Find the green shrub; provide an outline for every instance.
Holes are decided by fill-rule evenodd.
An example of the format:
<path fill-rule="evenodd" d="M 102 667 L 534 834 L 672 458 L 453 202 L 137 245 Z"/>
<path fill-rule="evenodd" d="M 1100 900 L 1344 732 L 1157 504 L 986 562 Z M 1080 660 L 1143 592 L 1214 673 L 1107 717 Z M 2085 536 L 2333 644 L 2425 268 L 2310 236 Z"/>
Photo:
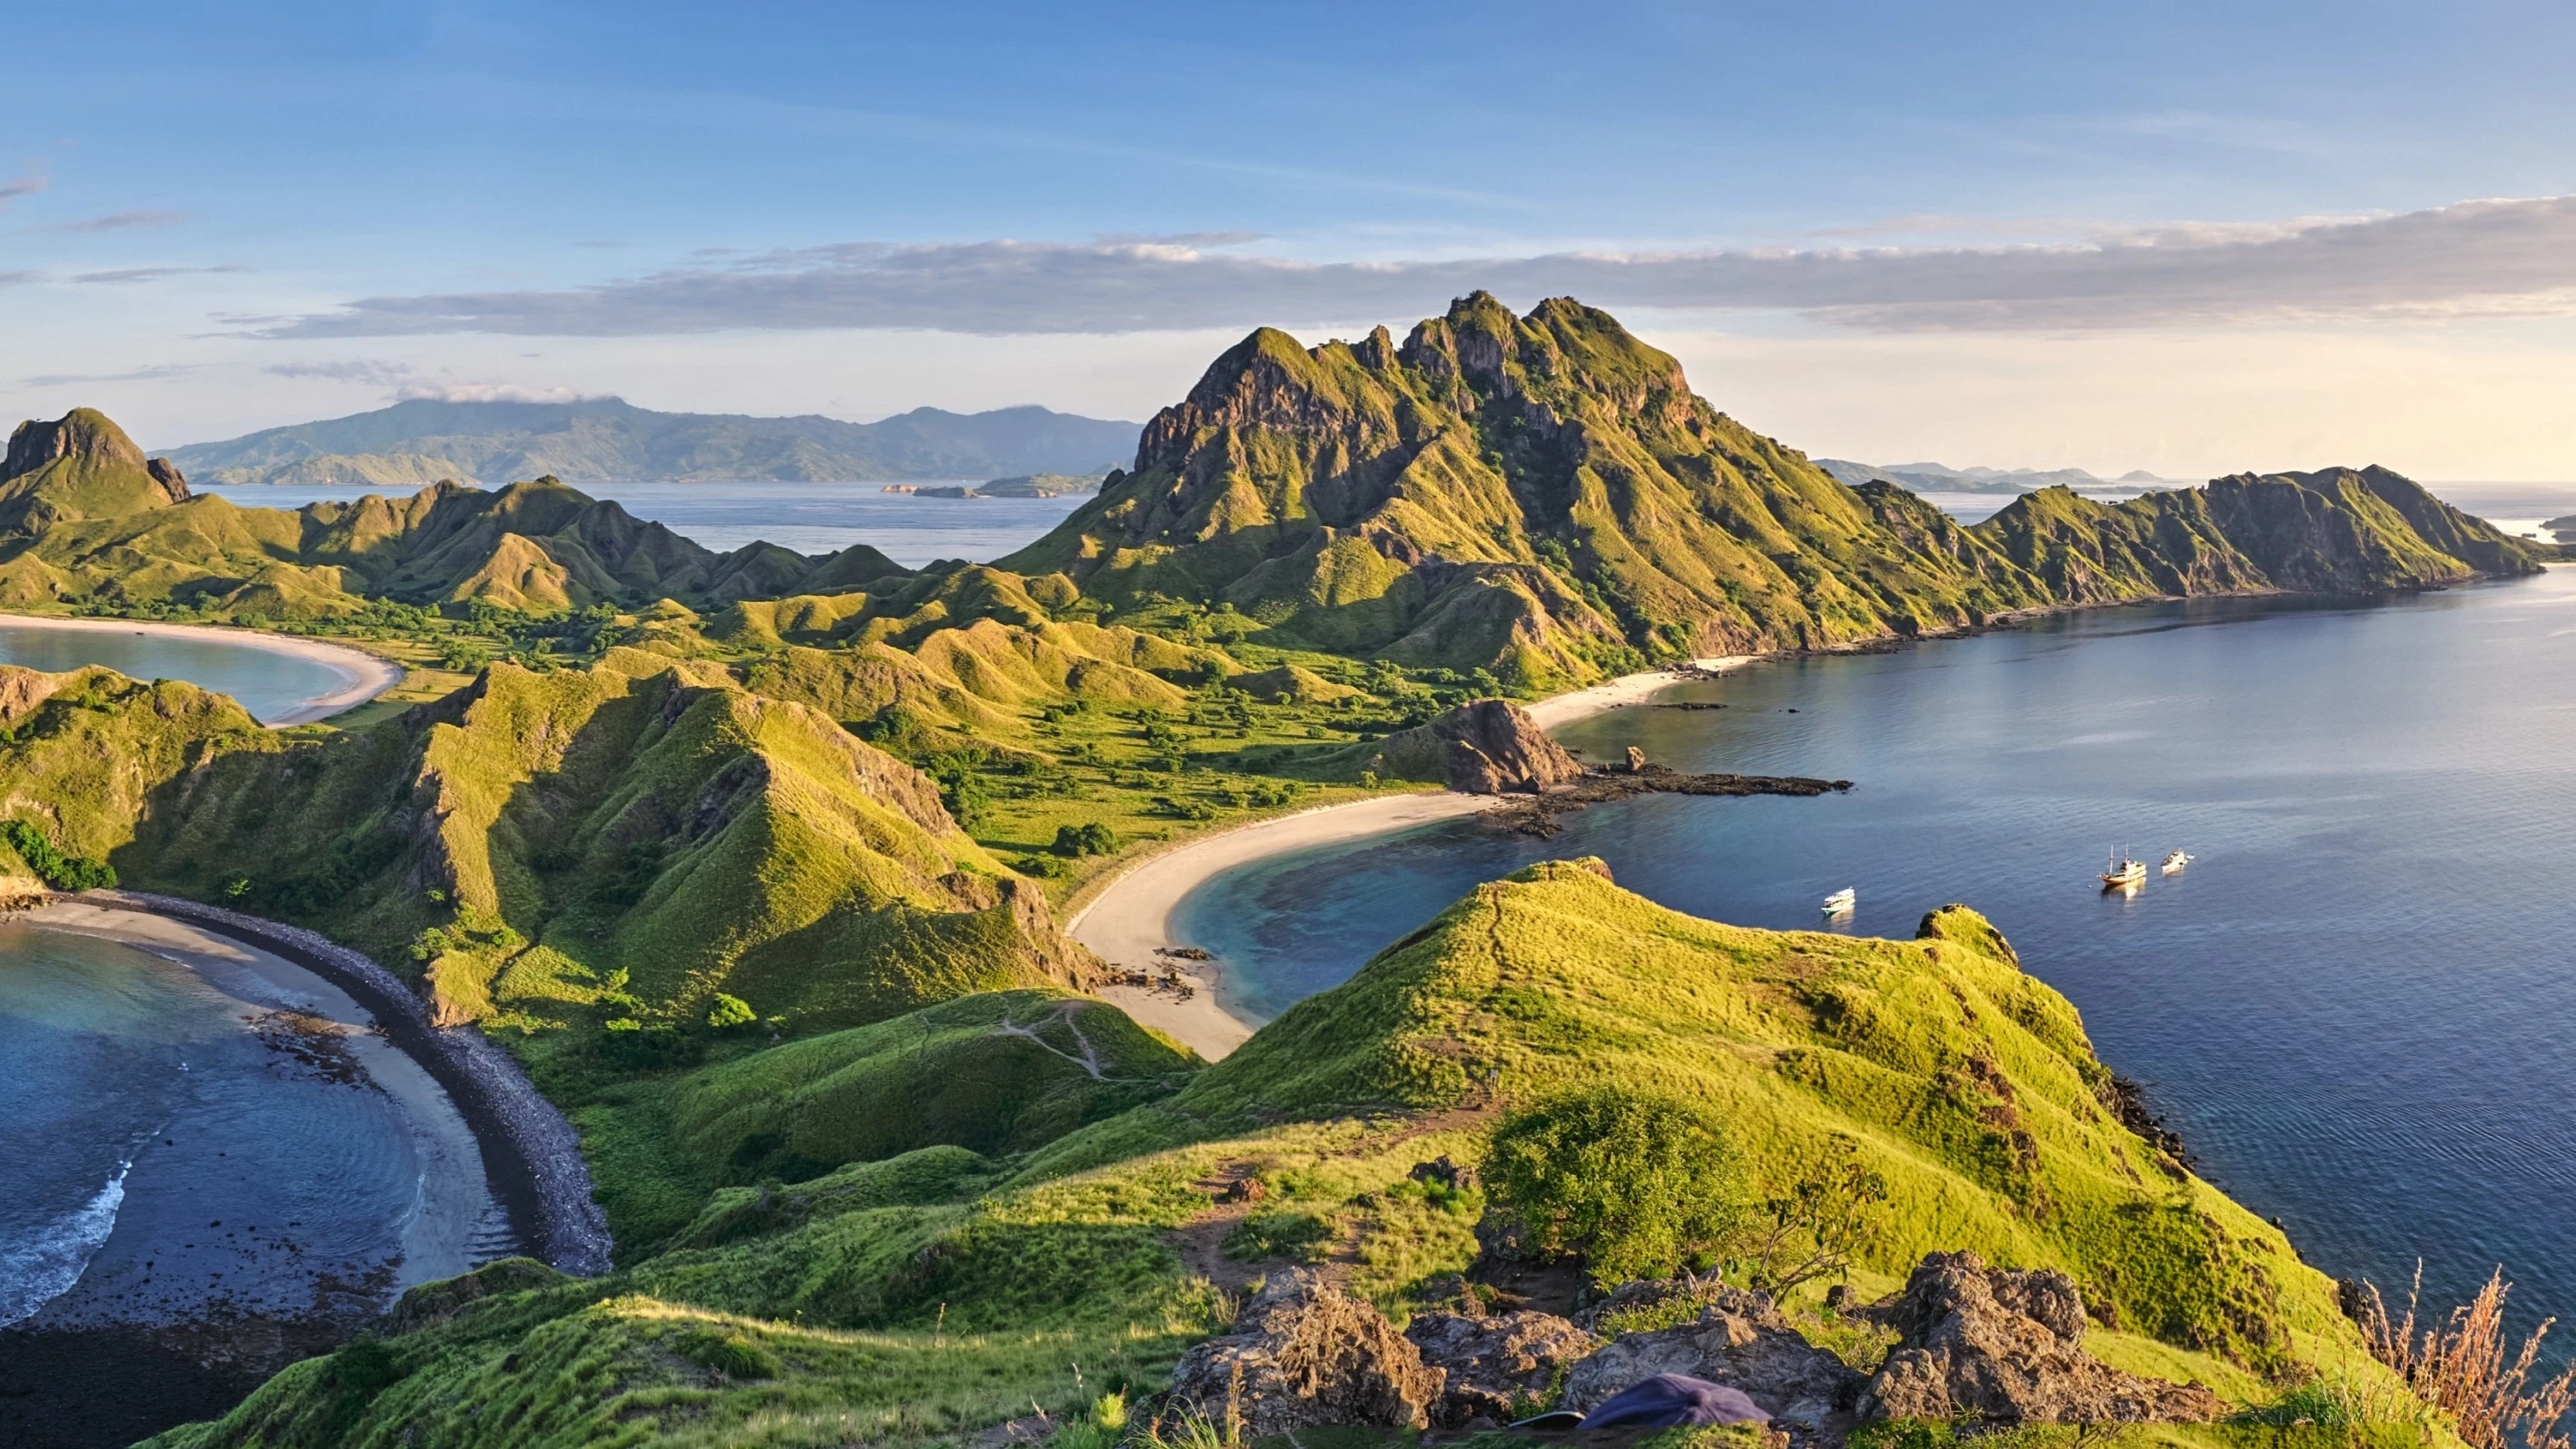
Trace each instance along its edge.
<path fill-rule="evenodd" d="M 1736 1241 L 1748 1216 L 1742 1168 L 1715 1115 L 1696 1103 L 1672 1096 L 1605 1085 L 1560 1094 L 1507 1117 L 1496 1130 L 1484 1173 L 1490 1196 L 1528 1248 L 1548 1257 L 1580 1255 L 1600 1286 L 1714 1265 Z"/>
<path fill-rule="evenodd" d="M 775 1355 L 748 1336 L 711 1327 L 698 1327 L 681 1334 L 672 1344 L 679 1354 L 702 1367 L 734 1379 L 772 1379 L 778 1376 L 781 1367 Z"/>
<path fill-rule="evenodd" d="M 1055 854 L 1064 857 L 1075 857 L 1112 854 L 1117 848 L 1117 840 L 1113 831 L 1104 823 L 1090 822 L 1078 826 L 1069 824 L 1060 826 L 1052 847 Z"/>
<path fill-rule="evenodd" d="M 1320 1257 L 1319 1249 L 1335 1235 L 1330 1223 L 1309 1213 L 1285 1211 L 1255 1212 L 1228 1233 L 1221 1247 L 1226 1256 L 1247 1261 L 1284 1257 L 1310 1260 Z"/>
<path fill-rule="evenodd" d="M 0 836 L 50 888 L 64 892 L 113 887 L 119 882 L 114 868 L 101 859 L 65 855 L 36 828 L 23 820 L 0 821 Z"/>
<path fill-rule="evenodd" d="M 712 1000 L 707 1016 L 707 1023 L 710 1028 L 721 1031 L 750 1026 L 757 1021 L 757 1014 L 744 1000 L 728 994 L 718 992 Z"/>

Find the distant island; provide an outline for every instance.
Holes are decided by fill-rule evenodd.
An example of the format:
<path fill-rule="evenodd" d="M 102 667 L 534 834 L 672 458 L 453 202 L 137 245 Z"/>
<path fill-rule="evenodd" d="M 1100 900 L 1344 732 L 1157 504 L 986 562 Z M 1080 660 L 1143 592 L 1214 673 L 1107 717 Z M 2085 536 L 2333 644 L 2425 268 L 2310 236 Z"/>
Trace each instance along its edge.
<path fill-rule="evenodd" d="M 973 485 L 934 485 L 890 484 L 884 491 L 941 499 L 998 498 L 1042 499 L 1097 493 L 1106 478 L 1105 473 L 1078 477 L 1057 472 L 996 479 Z"/>
<path fill-rule="evenodd" d="M 656 412 L 604 397 L 567 403 L 404 401 L 375 411 L 172 449 L 169 459 L 192 478 L 216 484 L 415 486 L 446 480 L 500 484 L 544 475 L 571 482 L 882 481 L 992 477 L 1003 482 L 1062 474 L 1095 476 L 1131 458 L 1140 429 L 1134 422 L 1098 420 L 1028 405 L 965 415 L 926 407 L 868 424 L 811 415 L 782 417 Z"/>
<path fill-rule="evenodd" d="M 2008 470 L 1977 466 L 1954 468 L 1935 462 L 1877 465 L 1841 459 L 1817 459 L 1815 465 L 1850 487 L 1873 481 L 1892 483 L 1916 492 L 1958 492 L 2014 495 L 2060 485 L 2078 491 L 2179 485 L 2182 480 L 2167 479 L 2142 469 L 2132 470 L 2115 479 L 2103 479 L 2081 468 L 2038 470 L 2025 468 Z"/>

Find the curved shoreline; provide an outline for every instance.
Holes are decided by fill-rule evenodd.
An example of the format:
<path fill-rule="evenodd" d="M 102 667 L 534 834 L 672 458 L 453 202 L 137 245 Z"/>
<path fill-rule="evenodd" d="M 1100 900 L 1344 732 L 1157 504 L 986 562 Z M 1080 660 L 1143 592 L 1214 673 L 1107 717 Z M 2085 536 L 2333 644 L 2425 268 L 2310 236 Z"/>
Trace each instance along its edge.
<path fill-rule="evenodd" d="M 444 1089 L 480 1145 L 492 1191 L 529 1254 L 568 1274 L 591 1277 L 609 1270 L 612 1242 L 604 1215 L 592 1196 L 591 1180 L 576 1130 L 537 1089 L 513 1057 L 473 1027 L 437 1028 L 416 993 L 371 958 L 310 931 L 179 898 L 119 890 L 99 890 L 66 897 L 91 906 L 165 917 L 256 947 L 312 972 L 345 993 L 374 1016 L 389 1040 L 414 1060 Z"/>
<path fill-rule="evenodd" d="M 0 629 L 83 631 L 202 640 L 212 636 L 226 643 L 297 657 L 332 670 L 346 682 L 338 689 L 311 697 L 275 717 L 260 722 L 273 729 L 319 721 L 373 699 L 403 681 L 405 666 L 354 646 L 230 626 L 0 613 Z"/>
<path fill-rule="evenodd" d="M 1220 873 L 1281 853 L 1398 833 L 1488 810 L 1502 799 L 1434 791 L 1381 796 L 1264 819 L 1189 837 L 1169 848 L 1141 856 L 1091 887 L 1063 925 L 1066 934 L 1111 963 L 1136 969 L 1169 968 L 1191 979 L 1195 993 L 1184 1001 L 1140 986 L 1105 986 L 1093 993 L 1119 1006 L 1143 1025 L 1162 1031 L 1211 1061 L 1223 1058 L 1258 1028 L 1224 1008 L 1219 999 L 1219 974 L 1211 967 L 1175 962 L 1157 953 L 1185 946 L 1171 920 L 1182 899 Z M 1552 730 L 1590 715 L 1644 702 L 1671 685 L 1737 668 L 1760 656 L 1727 656 L 1693 661 L 1687 666 L 1646 671 L 1544 699 L 1524 707 L 1540 728 Z"/>

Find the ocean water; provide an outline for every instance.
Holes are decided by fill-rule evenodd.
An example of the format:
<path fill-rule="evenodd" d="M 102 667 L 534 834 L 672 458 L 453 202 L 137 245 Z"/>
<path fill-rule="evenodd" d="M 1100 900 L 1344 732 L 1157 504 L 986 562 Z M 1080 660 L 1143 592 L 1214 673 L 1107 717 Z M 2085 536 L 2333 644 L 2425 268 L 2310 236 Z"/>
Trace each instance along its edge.
<path fill-rule="evenodd" d="M 2530 1312 L 2576 1313 L 2576 751 L 2576 567 L 2377 604 L 2225 601 L 2101 610 L 1885 654 L 1770 662 L 1664 696 L 1725 703 L 1723 711 L 1620 709 L 1567 727 L 1559 738 L 1600 760 L 1634 745 L 1674 768 L 1850 778 L 1851 793 L 1815 799 L 1648 797 L 1580 812 L 1544 842 L 1466 822 L 1258 863 L 1210 881 L 1178 908 L 1182 935 L 1222 960 L 1227 1004 L 1260 1019 L 1333 984 L 1479 882 L 1538 859 L 1599 854 L 1627 887 L 1692 914 L 1766 928 L 1815 928 L 1827 892 L 1857 888 L 1856 931 L 1905 938 L 1929 909 L 1958 900 L 1986 912 L 2017 945 L 2026 967 L 2076 1002 L 2105 1061 L 2144 1082 L 2216 1182 L 2261 1214 L 2279 1215 L 2313 1264 L 2401 1289 L 2422 1257 L 2430 1289 L 2455 1302 L 2502 1263 Z M 2101 893 L 2094 875 L 2121 845 L 2152 863 L 2179 847 L 2198 859 L 2129 899 Z"/>
<path fill-rule="evenodd" d="M 67 629 L 0 616 L 0 662 L 50 672 L 62 672 L 99 664 L 136 679 L 181 679 L 233 697 L 256 718 L 269 721 L 310 700 L 342 688 L 349 680 L 338 671 L 307 658 L 235 642 L 213 630 L 188 638 L 87 628 Z"/>
<path fill-rule="evenodd" d="M 942 499 L 887 493 L 881 483 L 742 482 L 712 483 L 607 483 L 578 485 L 588 495 L 615 500 L 638 517 L 657 522 L 711 549 L 727 551 L 760 539 L 805 554 L 824 554 L 858 543 L 870 544 L 908 568 L 947 558 L 987 563 L 1038 539 L 1087 500 L 1087 496 L 1046 499 Z M 370 493 L 399 494 L 410 490 L 354 487 L 303 488 L 279 485 L 192 486 L 196 491 L 219 494 L 244 507 L 292 508 L 317 500 L 353 500 Z"/>
<path fill-rule="evenodd" d="M 383 1293 L 395 1280 L 407 1232 L 425 1200 L 425 1160 L 403 1103 L 366 1080 L 349 1081 L 266 1042 L 250 1018 L 283 1002 L 247 980 L 216 985 L 192 970 L 122 943 L 0 920 L 0 1327 L 50 1311 L 40 1322 L 196 1321 L 221 1312 L 300 1315 L 320 1304 Z"/>

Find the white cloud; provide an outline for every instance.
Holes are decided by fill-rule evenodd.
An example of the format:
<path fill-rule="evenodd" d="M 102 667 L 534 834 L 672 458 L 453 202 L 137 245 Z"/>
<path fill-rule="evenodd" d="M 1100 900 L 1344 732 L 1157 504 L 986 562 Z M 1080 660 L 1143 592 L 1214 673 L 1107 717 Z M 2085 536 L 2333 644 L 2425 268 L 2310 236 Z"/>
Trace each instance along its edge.
<path fill-rule="evenodd" d="M 203 266 L 154 266 L 98 271 L 74 275 L 70 281 L 81 284 L 129 285 L 156 281 L 175 276 L 203 274 L 246 273 L 251 268 L 238 263 Z"/>
<path fill-rule="evenodd" d="M 2576 311 L 2576 196 L 2468 202 L 2396 216 L 2159 226 L 2050 245 L 1595 252 L 1433 261 L 1310 263 L 1232 251 L 1236 236 L 1108 238 L 1077 244 L 1007 241 L 914 245 L 855 243 L 780 251 L 697 265 L 582 289 L 367 297 L 330 312 L 283 319 L 239 319 L 254 335 L 275 338 L 451 333 L 586 336 L 672 335 L 744 329 L 921 329 L 985 335 L 1134 332 L 1418 317 L 1477 287 L 1523 302 L 1565 293 L 1602 306 L 1696 312 L 1786 311 L 1831 326 L 1878 332 L 2056 332 L 2332 319 L 2567 314 Z"/>
<path fill-rule="evenodd" d="M 130 210 L 45 228 L 50 231 L 84 233 L 179 225 L 191 219 L 189 213 L 172 210 Z"/>
<path fill-rule="evenodd" d="M 292 362 L 269 365 L 261 370 L 277 376 L 296 379 L 315 379 L 389 387 L 397 386 L 415 370 L 409 364 L 371 359 L 343 359 L 311 362 Z"/>
<path fill-rule="evenodd" d="M 398 387 L 393 396 L 396 401 L 425 400 L 447 402 L 519 402 L 552 403 L 581 401 L 590 396 L 565 387 L 529 387 L 499 383 L 411 382 Z"/>

